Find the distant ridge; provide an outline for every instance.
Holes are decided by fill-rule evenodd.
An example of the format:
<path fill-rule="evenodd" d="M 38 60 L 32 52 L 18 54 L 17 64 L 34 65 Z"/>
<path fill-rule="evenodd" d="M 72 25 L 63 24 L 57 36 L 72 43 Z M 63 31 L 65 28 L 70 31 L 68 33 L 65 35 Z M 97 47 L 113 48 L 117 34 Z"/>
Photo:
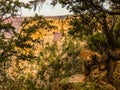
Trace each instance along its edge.
<path fill-rule="evenodd" d="M 20 16 L 22 17 L 11 17 L 5 20 L 4 23 L 12 23 L 12 24 L 16 29 L 20 28 L 21 24 L 22 21 L 26 18 L 31 18 L 29 17 L 24 17 Z M 73 15 L 71 14 L 67 14 L 69 15 L 65 15 L 51 16 L 42 16 L 45 17 L 47 19 L 64 19 L 69 17 Z"/>
<path fill-rule="evenodd" d="M 72 16 L 74 14 L 69 14 L 67 15 L 63 15 L 51 16 L 44 16 L 42 17 L 49 18 L 56 18 L 63 19 L 63 18 Z"/>

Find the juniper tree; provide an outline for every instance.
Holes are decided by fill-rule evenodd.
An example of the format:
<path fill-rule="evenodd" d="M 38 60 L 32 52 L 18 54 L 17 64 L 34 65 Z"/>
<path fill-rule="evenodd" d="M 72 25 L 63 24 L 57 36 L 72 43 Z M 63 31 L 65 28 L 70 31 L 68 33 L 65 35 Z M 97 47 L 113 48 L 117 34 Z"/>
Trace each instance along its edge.
<path fill-rule="evenodd" d="M 0 72 L 0 88 L 3 90 L 13 87 L 11 86 L 12 80 L 11 81 L 9 77 L 7 72 L 6 74 L 6 69 L 12 64 L 11 61 L 15 61 L 14 62 L 21 60 L 38 60 L 40 56 L 36 55 L 36 53 L 37 48 L 36 45 L 41 45 L 41 32 L 37 29 L 49 29 L 53 27 L 48 23 L 46 19 L 41 16 L 36 15 L 35 17 L 24 18 L 26 20 L 20 20 L 20 26 L 19 28 L 15 28 L 15 25 L 13 25 L 12 19 L 16 19 L 17 17 L 17 20 L 22 19 L 20 12 L 21 8 L 31 9 L 31 4 L 24 3 L 19 1 L 20 0 L 1 0 L 0 3 L 0 38 Z M 39 37 L 34 38 L 33 35 L 37 32 L 39 33 Z M 35 22 L 35 24 L 31 24 L 34 22 Z"/>
<path fill-rule="evenodd" d="M 64 7 L 66 6 L 69 11 L 73 12 L 73 13 L 77 16 L 73 18 L 70 23 L 73 27 L 69 30 L 70 34 L 75 35 L 73 36 L 82 37 L 79 35 L 83 34 L 88 36 L 88 40 L 89 48 L 103 54 L 105 53 L 109 58 L 106 64 L 109 69 L 108 72 L 108 82 L 117 86 L 120 80 L 119 79 L 117 84 L 115 83 L 114 82 L 113 76 L 114 76 L 113 72 L 115 71 L 115 66 L 116 66 L 115 62 L 118 62 L 120 59 L 120 55 L 119 51 L 120 47 L 120 31 L 119 27 L 120 21 L 120 0 L 52 0 L 52 3 L 50 4 L 56 5 L 54 4 L 59 3 Z M 35 2 L 35 1 L 38 3 L 44 0 L 32 0 Z M 34 6 L 36 6 L 38 4 L 34 3 L 33 7 Z M 119 75 L 118 76 L 119 78 Z"/>

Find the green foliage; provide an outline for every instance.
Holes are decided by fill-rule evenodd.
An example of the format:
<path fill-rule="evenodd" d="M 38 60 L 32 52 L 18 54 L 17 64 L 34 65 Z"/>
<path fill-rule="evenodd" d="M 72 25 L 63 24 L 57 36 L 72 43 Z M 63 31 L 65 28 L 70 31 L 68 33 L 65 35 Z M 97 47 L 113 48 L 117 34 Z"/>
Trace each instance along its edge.
<path fill-rule="evenodd" d="M 14 81 L 14 83 L 17 79 L 20 84 L 22 88 L 26 90 L 26 89 L 33 90 L 31 89 L 38 90 L 50 90 L 54 88 L 55 87 L 57 87 L 53 84 L 56 83 L 62 84 L 62 80 L 65 78 L 68 78 L 72 76 L 73 75 L 77 74 L 81 74 L 82 72 L 82 68 L 83 62 L 80 58 L 79 56 L 80 54 L 81 48 L 78 41 L 70 37 L 64 37 L 64 39 L 62 43 L 61 44 L 56 42 L 55 44 L 51 45 L 48 43 L 47 42 L 45 46 L 44 44 L 43 51 L 42 49 L 39 56 L 39 60 L 36 61 L 39 68 L 37 71 L 36 69 L 37 73 L 35 77 L 34 77 L 30 74 L 31 75 L 27 75 L 27 79 L 25 74 L 21 74 L 23 75 L 19 77 Z M 57 88 L 63 88 L 63 87 L 58 85 Z M 21 69 L 24 70 L 26 69 Z M 59 81 L 56 81 L 57 80 Z"/>
<path fill-rule="evenodd" d="M 51 46 L 47 44 L 47 45 L 43 51 L 40 52 L 42 53 L 40 57 L 41 57 L 40 61 L 42 65 L 40 65 L 42 69 L 41 70 L 39 73 L 41 77 L 41 78 L 43 81 L 47 79 L 48 82 L 53 82 L 56 78 L 60 78 L 58 79 L 62 80 L 62 78 L 68 77 L 74 74 L 75 73 L 80 73 L 82 69 L 83 68 L 79 65 L 82 65 L 82 62 L 79 57 L 81 48 L 79 48 L 79 44 L 76 41 L 70 38 L 68 38 L 64 40 L 61 46 L 57 45 L 57 43 L 55 43 L 55 44 Z M 49 78 L 45 77 L 48 76 L 49 76 Z M 48 74 L 45 76 L 43 75 Z M 76 42 L 76 44 L 74 43 Z"/>
<path fill-rule="evenodd" d="M 25 4 L 21 2 L 20 2 L 17 0 L 9 0 L 5 1 L 4 0 L 0 1 L 0 6 L 1 4 L 0 11 L 0 39 L 1 43 L 0 44 L 0 59 L 1 63 L 3 61 L 10 60 L 15 53 L 16 53 L 15 49 L 15 45 L 14 42 L 17 37 L 17 35 L 16 37 L 17 33 L 14 26 L 12 26 L 12 23 L 5 23 L 9 18 L 14 17 L 17 15 L 18 11 L 18 9 L 22 7 L 27 8 L 29 8 L 29 4 Z M 7 35 L 8 33 L 9 35 L 9 36 Z"/>
<path fill-rule="evenodd" d="M 105 89 L 99 88 L 98 86 L 90 82 L 85 82 L 87 83 L 80 83 L 74 84 L 74 86 L 75 90 L 107 90 Z"/>
<path fill-rule="evenodd" d="M 90 1 L 76 0 L 77 1 L 69 0 L 58 0 L 63 6 L 67 6 L 69 10 L 75 14 L 77 16 L 73 18 L 72 19 L 70 23 L 72 26 L 72 27 L 69 32 L 71 34 L 74 36 L 80 37 L 80 39 L 86 36 L 89 38 L 89 36 L 94 35 L 94 32 L 99 32 L 99 31 L 103 33 L 104 34 L 106 38 L 106 42 L 108 46 L 107 47 L 111 49 L 119 48 L 118 47 L 118 45 L 115 45 L 118 43 L 115 38 L 116 36 L 114 35 L 113 28 L 115 27 L 115 23 L 117 23 L 117 18 L 119 19 L 120 12 L 119 11 L 119 6 L 120 6 L 118 2 L 118 4 L 111 0 L 105 1 L 107 0 L 94 0 L 92 1 L 88 0 Z M 109 3 L 109 8 L 107 9 L 104 4 L 106 3 L 109 2 L 108 5 Z"/>
<path fill-rule="evenodd" d="M 23 26 L 23 27 L 20 32 L 19 34 L 18 32 L 18 36 L 16 40 L 15 44 L 18 49 L 17 52 L 18 52 L 17 56 L 17 60 L 21 60 L 19 59 L 26 60 L 31 60 L 35 59 L 34 60 L 39 58 L 39 56 L 38 58 L 36 54 L 35 54 L 37 50 L 37 48 L 40 48 L 37 46 L 42 44 L 41 36 L 42 38 L 41 31 L 38 30 L 41 29 L 45 29 L 47 30 L 53 28 L 53 26 L 52 26 L 48 23 L 46 19 L 41 16 L 36 15 L 35 17 L 31 18 L 25 19 L 22 24 Z M 36 35 L 34 34 L 39 33 L 39 36 L 35 38 L 33 37 L 36 37 L 32 35 Z M 31 23 L 36 23 L 34 24 L 29 26 L 29 24 L 33 24 Z"/>
<path fill-rule="evenodd" d="M 114 30 L 116 33 L 116 35 L 118 30 L 119 32 L 120 28 L 120 22 L 119 22 L 115 25 Z"/>
<path fill-rule="evenodd" d="M 88 41 L 88 45 L 91 50 L 96 51 L 102 53 L 107 47 L 106 42 L 106 38 L 103 33 L 96 33 L 96 34 L 90 37 Z"/>
<path fill-rule="evenodd" d="M 8 19 L 16 17 L 20 8 L 22 7 L 26 8 L 30 8 L 29 4 L 24 4 L 26 3 L 19 2 L 19 0 L 4 0 L 0 1 L 0 73 L 1 71 L 0 78 L 0 86 L 1 84 L 0 89 L 2 90 L 6 90 L 6 88 L 11 86 L 12 88 L 11 82 L 13 81 L 11 80 L 7 77 L 6 69 L 8 69 L 10 65 L 9 62 L 10 64 L 11 60 L 15 59 L 16 52 L 15 47 L 16 47 L 15 44 L 15 39 L 17 38 L 17 34 L 16 30 L 14 26 L 12 26 L 12 23 L 7 23 L 7 21 Z"/>
<path fill-rule="evenodd" d="M 120 32 L 119 28 L 120 8 L 119 10 L 120 5 L 120 1 L 118 0 L 83 0 L 58 0 L 63 6 L 64 7 L 66 6 L 68 9 L 69 10 L 74 13 L 74 14 L 78 16 L 73 18 L 72 19 L 70 23 L 72 26 L 72 27 L 69 32 L 71 34 L 75 37 L 85 37 L 82 35 L 86 35 L 87 39 L 85 38 L 87 40 L 89 48 L 92 50 L 96 51 L 103 54 L 103 53 L 107 53 L 105 54 L 108 55 L 109 59 L 107 61 L 108 63 L 105 63 L 107 67 L 112 67 L 108 64 L 110 60 L 114 58 L 115 61 L 117 61 L 117 59 L 115 59 L 115 55 L 113 58 L 108 52 L 108 50 L 114 50 L 112 51 L 119 50 L 120 48 Z M 111 83 L 114 83 L 114 80 L 107 80 Z M 109 74 L 111 68 L 109 69 L 107 68 Z M 108 77 L 113 75 L 110 75 L 108 74 Z M 105 7 L 108 6 L 108 8 Z M 99 61 L 98 64 L 100 64 Z M 93 71 L 91 70 L 90 70 L 91 72 Z M 113 72 L 112 74 L 114 74 Z M 109 79 L 111 79 L 110 77 Z M 118 57 L 118 54 L 117 55 Z"/>
<path fill-rule="evenodd" d="M 72 16 L 70 22 L 69 21 L 70 26 L 73 26 L 69 28 L 69 34 L 72 35 L 74 36 L 72 37 L 77 37 L 82 40 L 85 39 L 89 38 L 94 32 L 98 32 L 98 29 L 101 27 L 98 27 L 96 22 L 97 22 L 95 18 L 94 19 L 93 15 L 87 14 L 83 14 L 82 16 L 76 15 Z"/>
<path fill-rule="evenodd" d="M 38 60 L 39 58 L 38 54 L 36 54 L 36 51 L 38 47 L 35 46 L 39 45 L 37 46 L 41 45 L 41 38 L 40 37 L 34 38 L 33 35 L 37 32 L 41 35 L 41 32 L 38 31 L 38 29 L 42 29 L 46 30 L 46 29 L 48 30 L 52 28 L 54 28 L 54 26 L 50 25 L 47 21 L 46 19 L 41 16 L 35 15 L 35 17 L 30 18 L 26 18 L 22 23 L 22 28 L 20 29 L 20 33 L 12 24 L 12 22 L 8 23 L 6 22 L 10 22 L 8 20 L 12 18 L 17 18 L 17 16 L 19 13 L 19 9 L 22 8 L 31 8 L 31 5 L 26 3 L 21 2 L 18 0 L 6 0 L 8 1 L 3 0 L 1 1 L 0 2 L 0 6 L 1 4 L 0 11 L 0 48 L 0 73 L 1 71 L 0 78 L 0 89 L 3 90 L 13 89 L 14 87 L 14 90 L 28 89 L 32 88 L 31 90 L 35 89 L 34 88 L 34 82 L 31 81 L 31 79 L 26 80 L 26 77 L 24 80 L 24 78 L 19 80 L 19 76 L 18 78 L 13 76 L 15 80 L 11 79 L 8 72 L 7 71 L 11 66 L 11 62 L 13 61 L 18 63 L 17 67 L 15 68 L 18 68 L 18 74 L 23 73 L 20 68 L 19 65 L 19 60 L 24 60 L 29 61 L 34 60 Z M 24 83 L 21 82 L 23 81 Z M 34 23 L 36 24 L 33 24 Z"/>
<path fill-rule="evenodd" d="M 83 64 L 79 57 L 80 51 L 81 49 L 78 41 L 69 37 L 65 38 L 61 44 L 55 43 L 54 45 L 50 45 L 48 42 L 45 46 L 44 44 L 43 50 L 36 52 L 39 47 L 38 46 L 42 44 L 40 36 L 35 38 L 33 36 L 37 31 L 41 36 L 41 31 L 40 33 L 38 29 L 50 30 L 55 27 L 50 25 L 45 18 L 42 17 L 37 15 L 34 17 L 30 18 L 26 18 L 22 23 L 20 32 L 16 32 L 15 28 L 13 27 L 11 23 L 9 23 L 5 24 L 4 21 L 13 16 L 16 16 L 16 13 L 19 7 L 27 7 L 25 4 L 18 1 L 14 1 L 10 0 L 7 2 L 11 3 L 9 8 L 10 10 L 6 13 L 12 16 L 5 18 L 1 17 L 1 21 L 0 28 L 1 26 L 0 35 L 0 39 L 1 43 L 0 46 L 1 54 L 0 52 L 1 70 L 0 89 L 7 90 L 7 89 L 22 90 L 51 90 L 52 87 L 53 89 L 53 84 L 56 79 L 58 79 L 58 84 L 64 78 L 69 77 L 74 74 L 77 73 L 81 73 L 82 69 L 82 64 Z M 39 68 L 35 71 L 37 72 L 36 77 L 34 77 L 30 74 L 29 73 L 25 73 L 24 70 L 29 67 L 24 67 L 20 68 L 19 64 L 19 60 L 26 60 L 32 63 L 35 59 Z M 15 60 L 17 64 L 16 65 L 17 70 L 16 73 L 18 73 L 14 76 L 10 75 L 6 72 L 8 68 L 12 67 L 10 66 L 9 62 Z M 8 38 L 7 39 L 6 32 L 12 33 L 10 37 Z M 3 2 L 5 5 L 5 1 L 0 1 L 2 5 Z M 13 8 L 12 5 L 14 6 L 15 4 L 16 8 Z M 4 6 L 4 8 L 8 8 L 8 6 Z"/>
<path fill-rule="evenodd" d="M 119 49 L 120 43 L 120 22 L 116 23 L 113 31 L 115 35 L 116 43 L 116 47 L 118 47 Z"/>
<path fill-rule="evenodd" d="M 36 54 L 36 52 L 39 47 L 36 47 L 42 44 L 41 37 L 33 38 L 33 36 L 37 31 L 41 36 L 41 31 L 40 33 L 38 29 L 42 29 L 49 30 L 56 27 L 50 25 L 45 18 L 42 17 L 37 15 L 34 17 L 25 19 L 22 24 L 22 28 L 21 28 L 20 32 L 16 32 L 16 30 L 14 26 L 12 26 L 12 23 L 5 23 L 6 20 L 12 17 L 12 18 L 16 17 L 18 13 L 20 8 L 24 7 L 25 8 L 31 8 L 31 6 L 32 5 L 23 3 L 18 0 L 8 0 L 6 1 L 2 0 L 0 3 L 1 7 L 0 8 L 0 59 L 0 89 L 3 90 L 7 90 L 11 89 L 18 90 L 50 90 L 56 87 L 62 90 L 67 89 L 68 89 L 68 86 L 72 85 L 72 84 L 64 85 L 67 81 L 70 76 L 77 74 L 81 74 L 82 72 L 83 62 L 81 58 L 79 57 L 81 49 L 79 41 L 68 36 L 69 37 L 64 37 L 64 39 L 61 43 L 57 42 L 53 45 L 48 44 L 50 43 L 45 44 L 42 48 L 42 50 L 39 50 Z M 119 23 L 115 21 L 115 27 L 114 24 L 109 24 L 109 20 L 107 21 L 108 16 L 110 15 L 114 15 L 119 14 L 118 5 L 114 1 L 108 0 L 111 4 L 109 5 L 114 5 L 114 7 L 110 6 L 111 10 L 110 11 L 106 9 L 102 5 L 107 1 L 105 0 L 95 0 L 91 1 L 79 0 L 73 1 L 75 0 L 59 0 L 59 1 L 63 6 L 67 5 L 70 10 L 77 14 L 77 16 L 73 17 L 71 20 L 70 25 L 74 26 L 70 29 L 70 34 L 82 38 L 86 35 L 89 41 L 88 43 L 90 48 L 90 49 L 101 52 L 103 52 L 105 48 L 111 44 L 110 40 L 114 40 L 115 37 L 117 43 L 118 41 L 119 43 Z M 25 73 L 24 70 L 30 67 L 26 67 L 20 68 L 19 64 L 19 60 L 25 60 L 29 62 L 34 63 L 33 61 L 35 61 L 35 65 L 38 65 L 38 70 L 36 67 L 36 73 L 35 77 L 30 73 Z M 77 83 L 72 86 L 77 90 L 83 89 L 84 90 L 92 90 L 90 89 L 96 90 L 97 87 L 90 83 L 81 84 Z M 16 60 L 17 64 L 16 66 L 17 70 L 17 75 L 10 77 L 9 73 L 7 73 L 7 69 L 10 68 L 10 64 L 12 60 Z M 38 0 L 34 2 L 31 3 L 36 6 L 38 2 L 42 0 Z M 11 37 L 9 37 L 5 34 L 9 33 Z M 30 71 L 34 68 L 31 66 Z M 114 18 L 115 17 L 112 17 L 112 22 Z M 99 30 L 102 33 L 98 33 Z M 31 26 L 32 23 L 36 23 L 32 25 Z M 115 44 L 114 41 L 112 44 Z M 100 24 L 99 28 L 98 24 Z M 64 79 L 65 81 L 62 80 Z"/>

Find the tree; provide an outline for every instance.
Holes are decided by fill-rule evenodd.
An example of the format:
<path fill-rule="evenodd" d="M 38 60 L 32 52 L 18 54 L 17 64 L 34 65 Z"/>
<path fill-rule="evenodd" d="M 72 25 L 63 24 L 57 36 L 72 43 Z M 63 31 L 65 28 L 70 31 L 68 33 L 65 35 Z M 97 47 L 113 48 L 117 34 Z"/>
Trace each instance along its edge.
<path fill-rule="evenodd" d="M 13 18 L 17 16 L 18 16 L 18 9 L 20 9 L 22 7 L 29 8 L 29 5 L 18 1 L 19 0 L 13 1 L 15 0 L 6 0 L 8 1 L 3 0 L 1 1 L 0 2 L 0 6 L 1 4 L 0 11 L 0 43 L 1 41 L 0 46 L 0 66 L 1 66 L 0 70 L 1 74 L 0 75 L 1 77 L 0 82 L 3 87 L 0 87 L 1 88 L 5 89 L 4 81 L 5 83 L 7 79 L 5 71 L 6 67 L 6 66 L 8 67 L 7 63 L 6 61 L 10 62 L 14 57 L 15 52 L 16 54 L 15 50 L 15 46 L 14 42 L 16 37 L 18 36 L 14 26 L 12 26 L 12 23 L 5 23 L 5 21 L 6 21 L 12 17 Z"/>
<path fill-rule="evenodd" d="M 81 23 L 84 23 L 84 27 L 89 24 L 90 27 L 93 23 L 90 22 L 94 20 L 92 19 L 96 19 L 96 22 L 100 23 L 100 26 L 101 24 L 103 28 L 102 29 L 103 32 L 106 37 L 108 46 L 112 49 L 115 49 L 116 47 L 116 41 L 114 37 L 116 37 L 113 34 L 114 24 L 119 22 L 117 21 L 116 23 L 116 18 L 115 20 L 116 15 L 120 15 L 120 8 L 119 10 L 120 5 L 120 1 L 118 0 L 94 0 L 90 1 L 92 0 L 85 1 L 87 0 L 82 1 L 84 0 L 65 0 L 67 1 L 63 0 L 52 0 L 52 3 L 51 4 L 55 5 L 58 1 L 61 5 L 62 4 L 63 7 L 67 6 L 68 9 L 72 12 L 79 15 L 81 19 Z M 36 7 L 37 3 L 41 2 L 45 2 L 45 0 L 34 0 L 30 2 Z M 111 21 L 107 21 L 108 16 L 112 17 L 111 18 Z"/>
<path fill-rule="evenodd" d="M 70 11 L 74 12 L 77 16 L 71 20 L 71 25 L 73 25 L 73 27 L 70 31 L 71 34 L 79 36 L 78 34 L 80 33 L 81 34 L 87 35 L 89 39 L 88 40 L 89 47 L 93 50 L 95 50 L 100 53 L 102 54 L 106 54 L 108 57 L 107 61 L 103 59 L 105 57 L 102 57 L 104 64 L 106 61 L 106 65 L 108 72 L 108 77 L 107 81 L 116 87 L 119 88 L 119 82 L 120 80 L 117 80 L 117 84 L 114 80 L 115 79 L 114 75 L 114 71 L 116 70 L 116 62 L 119 62 L 120 58 L 120 54 L 119 51 L 120 47 L 119 34 L 120 30 L 118 29 L 119 28 L 118 24 L 120 23 L 120 8 L 119 10 L 120 5 L 120 1 L 118 0 L 57 0 L 64 6 L 62 7 L 67 6 Z M 103 61 L 101 60 L 100 60 L 99 64 Z M 93 64 L 92 61 L 90 65 L 87 66 L 89 66 Z M 115 29 L 116 27 L 117 27 L 117 29 Z M 120 77 L 120 75 L 117 76 Z M 94 56 L 93 59 L 94 61 Z M 118 71 L 117 73 L 119 73 Z M 105 6 L 106 5 L 108 6 Z M 82 33 L 83 32 L 85 33 Z"/>
<path fill-rule="evenodd" d="M 76 17 L 71 20 L 71 25 L 73 25 L 72 29 L 70 30 L 70 34 L 77 35 L 79 38 L 79 34 L 83 34 L 88 36 L 89 47 L 93 50 L 95 50 L 100 53 L 102 54 L 106 54 L 108 58 L 105 60 L 102 58 L 106 63 L 106 65 L 108 73 L 107 81 L 119 89 L 120 81 L 120 80 L 117 80 L 117 78 L 120 77 L 120 73 L 116 79 L 116 83 L 115 81 L 114 72 L 116 69 L 117 64 L 115 63 L 120 61 L 120 55 L 119 51 L 120 47 L 120 32 L 119 28 L 120 18 L 120 1 L 118 0 L 51 0 L 53 1 L 52 4 L 55 5 L 58 1 L 63 7 L 67 6 L 68 10 L 69 10 L 78 16 L 76 16 Z M 39 2 L 42 0 L 34 0 Z M 102 61 L 102 60 L 98 63 L 100 64 Z M 36 6 L 36 4 L 33 5 Z M 120 72 L 116 72 L 118 73 Z"/>
<path fill-rule="evenodd" d="M 89 46 L 92 50 L 98 51 L 101 55 L 100 59 L 95 55 L 93 55 L 92 59 L 90 62 L 86 62 L 84 63 L 86 70 L 92 70 L 91 67 L 97 64 L 97 66 L 101 69 L 101 65 L 105 64 L 105 68 L 101 70 L 103 70 L 107 70 L 107 77 L 102 78 L 102 79 L 106 78 L 106 82 L 107 82 L 113 85 L 118 89 L 119 89 L 120 82 L 119 78 L 120 74 L 119 73 L 119 68 L 117 71 L 116 67 L 118 67 L 118 60 L 120 60 L 120 54 L 118 49 L 120 48 L 120 42 L 119 44 L 120 37 L 120 33 L 119 29 L 120 19 L 119 14 L 120 16 L 120 4 L 119 0 L 53 0 L 52 4 L 54 5 L 58 2 L 64 6 L 67 6 L 69 10 L 75 13 L 76 17 L 71 19 L 71 25 L 73 25 L 73 29 L 70 29 L 70 34 L 77 35 L 79 38 L 79 33 L 83 34 L 88 36 Z M 9 19 L 11 17 L 13 18 L 18 16 L 18 11 L 21 7 L 30 8 L 31 8 L 31 3 L 34 7 L 34 11 L 39 2 L 45 2 L 45 0 L 33 0 L 27 4 L 22 3 L 17 0 L 8 0 L 6 1 L 0 1 L 1 8 L 0 9 L 0 42 L 1 40 L 0 47 L 0 59 L 2 68 L 1 69 L 1 77 L 0 83 L 2 87 L 0 87 L 0 88 L 4 90 L 8 88 L 11 84 L 12 80 L 11 80 L 7 77 L 7 73 L 5 73 L 5 69 L 9 66 L 9 62 L 14 59 L 18 61 L 21 59 L 22 60 L 30 60 L 42 58 L 42 57 L 37 56 L 35 53 L 36 47 L 34 47 L 42 41 L 38 38 L 40 37 L 35 38 L 31 37 L 38 31 L 38 28 L 52 28 L 43 17 L 36 15 L 36 17 L 30 18 L 25 19 L 25 20 L 22 24 L 22 28 L 20 32 L 17 33 L 14 26 L 13 27 L 11 23 L 4 23 L 4 21 Z M 54 70 L 50 79 L 54 80 L 53 78 L 57 77 L 57 74 L 61 69 L 66 71 L 65 75 L 65 76 L 69 76 L 70 75 L 66 75 L 67 71 L 65 70 L 71 70 L 71 66 L 75 66 L 78 65 L 75 61 L 73 65 L 71 63 L 72 60 L 73 62 L 76 57 L 77 60 L 77 55 L 79 54 L 78 50 L 75 54 L 74 43 L 73 45 L 71 41 L 68 46 L 69 48 L 63 48 L 63 50 L 68 50 L 68 52 L 64 51 L 68 54 L 67 55 L 65 59 L 69 60 L 69 62 L 60 61 L 61 58 L 64 53 L 64 52 L 62 52 L 57 56 L 59 57 L 55 57 L 57 53 L 53 52 L 50 56 L 46 57 L 46 61 L 50 61 L 50 67 L 55 69 Z M 42 66 L 43 69 L 41 70 L 39 75 L 40 75 L 41 79 L 44 79 L 45 71 L 45 66 Z M 49 49 L 45 51 L 47 51 L 51 52 L 51 48 L 45 47 Z M 32 21 L 38 23 L 36 24 L 31 25 Z M 7 37 L 7 33 L 9 33 L 11 37 Z M 49 66 L 47 66 L 47 70 L 49 73 Z M 19 82 L 18 86 L 20 87 L 21 84 Z M 109 5 L 107 6 L 109 7 L 105 7 L 105 4 Z M 43 58 L 43 64 L 45 64 L 45 62 Z M 88 77 L 91 72 L 92 71 L 89 71 Z M 102 85 L 103 84 L 107 85 L 103 81 Z M 41 54 L 45 53 L 44 52 L 44 51 L 40 53 Z M 60 78 L 62 74 L 59 73 Z M 52 47 L 52 49 L 56 48 L 57 47 Z M 31 83 L 28 80 L 27 83 Z M 73 73 L 74 68 L 73 70 L 72 68 L 72 73 Z M 57 52 L 57 49 L 54 50 Z M 67 65 L 62 65 L 62 64 L 66 64 Z M 71 73 L 69 71 L 68 74 Z M 43 57 L 44 58 L 44 55 L 42 55 Z M 98 78 L 96 81 L 99 80 Z M 64 73 L 63 76 L 64 78 Z M 94 78 L 93 81 L 94 83 Z"/>
<path fill-rule="evenodd" d="M 41 32 L 37 29 L 50 29 L 54 27 L 52 26 L 48 23 L 46 19 L 41 16 L 36 15 L 35 17 L 31 17 L 27 18 L 24 20 L 22 21 L 21 19 L 21 27 L 23 27 L 19 30 L 16 28 L 15 27 L 11 21 L 10 22 L 8 21 L 17 18 L 19 21 L 19 18 L 24 18 L 19 14 L 19 10 L 22 8 L 31 8 L 31 4 L 24 3 L 19 1 L 20 0 L 3 0 L 1 1 L 0 2 L 0 37 L 0 73 L 0 89 L 5 90 L 11 87 L 11 82 L 13 82 L 9 77 L 8 73 L 6 73 L 6 69 L 13 63 L 10 62 L 14 61 L 15 62 L 19 62 L 19 60 L 26 60 L 30 61 L 33 60 L 37 60 L 39 59 L 39 55 L 37 54 L 36 53 L 37 48 L 36 45 L 41 45 L 41 37 L 40 39 Z M 36 32 L 40 34 L 38 37 L 33 37 Z M 32 23 L 34 24 L 31 24 Z M 39 51 L 38 52 L 39 54 Z"/>

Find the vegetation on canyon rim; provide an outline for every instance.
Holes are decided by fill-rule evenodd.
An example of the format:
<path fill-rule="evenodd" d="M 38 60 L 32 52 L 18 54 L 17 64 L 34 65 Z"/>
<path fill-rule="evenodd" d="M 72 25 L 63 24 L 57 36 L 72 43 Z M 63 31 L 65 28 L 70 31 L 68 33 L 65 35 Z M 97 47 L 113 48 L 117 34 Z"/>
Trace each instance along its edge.
<path fill-rule="evenodd" d="M 69 10 L 76 14 L 71 18 L 70 25 L 72 26 L 69 30 L 69 35 L 63 39 L 63 43 L 60 46 L 56 43 L 52 46 L 47 43 L 43 48 L 43 50 L 38 51 L 37 55 L 35 51 L 39 48 L 36 46 L 42 44 L 40 37 L 33 38 L 33 35 L 37 32 L 39 28 L 47 30 L 55 27 L 49 24 L 45 18 L 37 15 L 34 17 L 25 19 L 21 25 L 22 27 L 20 32 L 16 32 L 16 30 L 12 23 L 5 23 L 5 21 L 11 17 L 17 17 L 20 8 L 24 7 L 25 8 L 31 8 L 33 5 L 35 10 L 38 3 L 45 2 L 42 0 L 34 0 L 29 3 L 23 3 L 18 0 L 2 0 L 0 3 L 1 7 L 0 8 L 0 62 L 1 69 L 0 67 L 1 74 L 0 72 L 0 88 L 4 90 L 14 89 L 19 90 L 19 89 L 28 90 L 43 90 L 60 89 L 67 90 L 65 89 L 75 88 L 76 90 L 83 89 L 94 89 L 99 88 L 104 89 L 108 89 L 108 88 L 112 90 L 117 89 L 119 90 L 120 86 L 120 73 L 119 67 L 120 61 L 119 63 L 120 57 L 120 1 L 118 0 L 53 0 L 52 4 L 54 5 L 58 2 L 64 6 L 62 7 L 67 6 Z M 23 74 L 24 68 L 20 69 L 19 62 L 21 60 L 26 60 L 30 62 L 37 62 L 38 66 L 38 71 L 36 74 L 36 78 L 29 74 L 27 75 Z M 92 56 L 90 61 L 88 60 L 84 60 L 79 56 L 82 48 L 79 44 L 81 39 L 84 40 L 88 40 L 88 46 L 85 48 L 95 51 L 99 53 L 99 55 L 96 54 Z M 84 73 L 87 79 L 86 83 L 80 84 L 79 83 L 75 84 L 67 82 L 68 78 L 69 77 L 75 74 L 79 74 L 79 73 Z M 10 78 L 7 72 L 7 68 L 11 67 L 11 63 L 14 59 L 16 62 L 16 66 L 18 70 L 17 73 L 17 77 Z M 109 7 L 108 9 L 104 6 L 106 2 Z M 30 25 L 34 20 L 35 24 Z M 82 67 L 84 67 L 83 72 L 82 71 Z"/>

